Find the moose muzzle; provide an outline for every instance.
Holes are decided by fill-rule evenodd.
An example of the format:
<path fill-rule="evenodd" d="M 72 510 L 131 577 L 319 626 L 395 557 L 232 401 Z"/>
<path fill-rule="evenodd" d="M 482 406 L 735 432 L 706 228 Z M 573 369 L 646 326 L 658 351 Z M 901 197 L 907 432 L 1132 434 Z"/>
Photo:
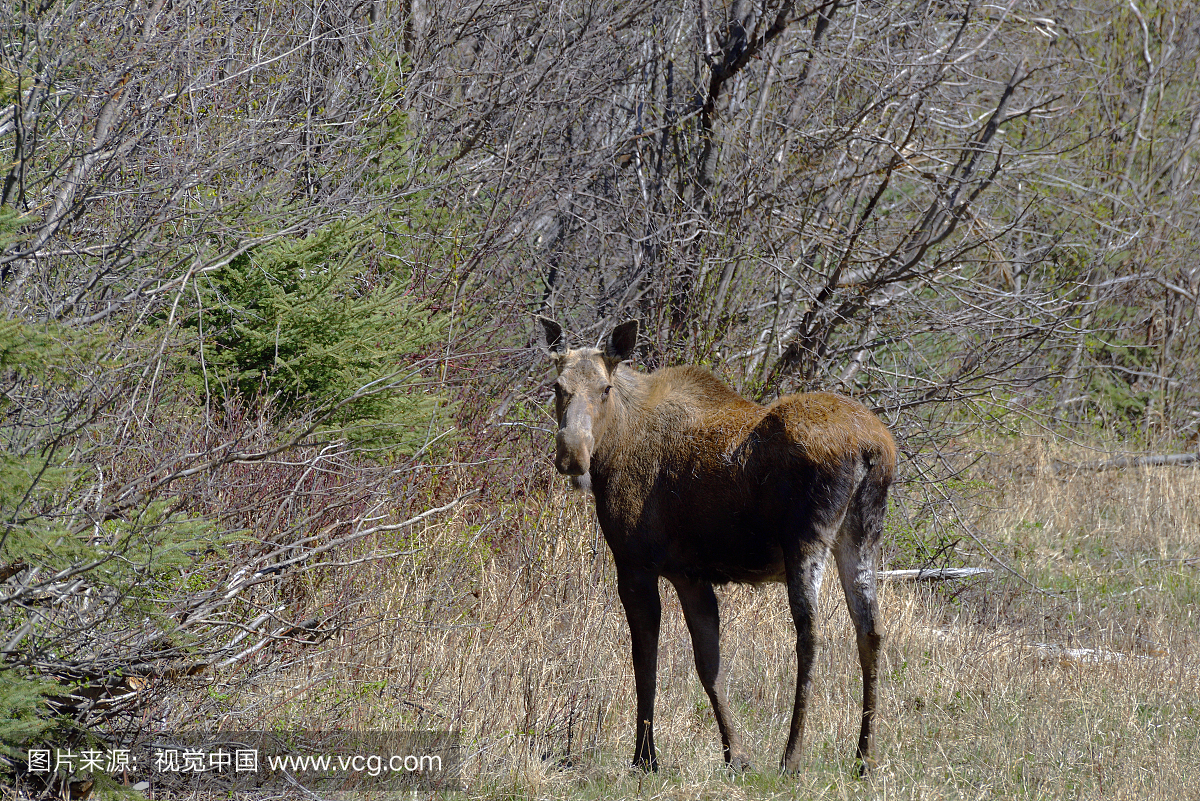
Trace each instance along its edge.
<path fill-rule="evenodd" d="M 581 476 L 589 471 L 591 454 L 594 444 L 594 440 L 590 430 L 590 418 L 586 420 L 589 425 L 580 425 L 586 421 L 580 420 L 568 421 L 558 432 L 556 438 L 556 469 L 563 474 L 573 476 Z"/>

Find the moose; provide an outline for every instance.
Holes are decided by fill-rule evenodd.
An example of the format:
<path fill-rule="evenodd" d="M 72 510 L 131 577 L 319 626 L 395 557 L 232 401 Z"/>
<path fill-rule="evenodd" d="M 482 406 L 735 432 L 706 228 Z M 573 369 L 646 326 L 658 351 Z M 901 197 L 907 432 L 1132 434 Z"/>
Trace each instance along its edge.
<path fill-rule="evenodd" d="M 765 407 L 744 399 L 708 371 L 695 366 L 667 367 L 646 375 L 627 365 L 636 348 L 638 322 L 630 321 L 613 328 L 601 348 L 567 349 L 560 324 L 540 317 L 555 368 L 556 469 L 594 494 L 598 519 L 614 560 L 618 590 L 631 633 L 637 712 L 633 766 L 657 771 L 653 726 L 660 617 L 659 576 L 676 588 L 692 642 L 697 673 L 714 709 L 726 764 L 739 771 L 751 764 L 730 713 L 719 646 L 719 612 L 713 584 L 785 582 L 796 632 L 797 678 L 790 732 L 780 767 L 788 773 L 797 772 L 814 660 L 816 607 L 826 558 L 832 549 L 855 630 L 863 679 L 862 719 L 855 756 L 861 773 L 870 762 L 880 640 L 874 569 L 896 460 L 896 445 L 884 424 L 860 403 L 832 393 L 817 392 L 785 396 Z"/>

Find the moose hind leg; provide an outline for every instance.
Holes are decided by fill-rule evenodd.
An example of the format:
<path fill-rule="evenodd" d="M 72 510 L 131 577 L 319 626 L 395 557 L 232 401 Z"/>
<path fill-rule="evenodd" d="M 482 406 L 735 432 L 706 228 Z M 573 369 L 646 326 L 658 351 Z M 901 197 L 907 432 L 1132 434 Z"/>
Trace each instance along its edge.
<path fill-rule="evenodd" d="M 849 612 L 854 626 L 863 676 L 863 702 L 860 732 L 855 753 L 861 774 L 869 768 L 873 739 L 872 727 L 877 701 L 877 688 L 878 658 L 882 637 L 878 625 L 879 616 L 876 589 L 876 555 L 879 531 L 873 526 L 869 529 L 864 523 L 859 509 L 854 509 L 846 517 L 835 551 L 835 557 Z"/>
<path fill-rule="evenodd" d="M 656 671 L 661 609 L 657 575 L 646 571 L 624 570 L 617 568 L 618 593 L 625 611 L 630 629 L 637 704 L 637 717 L 633 765 L 644 770 L 657 771 L 658 765 L 653 736 L 653 723 L 656 686 Z"/>
<path fill-rule="evenodd" d="M 721 662 L 719 636 L 719 608 L 713 588 L 710 583 L 681 579 L 673 580 L 691 637 L 698 676 L 712 704 L 722 742 L 724 759 L 733 769 L 741 771 L 750 767 L 750 761 L 734 725 L 725 690 L 726 665 Z"/>
<path fill-rule="evenodd" d="M 815 628 L 818 599 L 828 547 L 822 540 L 818 539 L 785 549 L 785 566 L 789 603 L 796 630 L 797 671 L 795 700 L 789 735 L 782 762 L 782 770 L 793 774 L 799 770 L 804 724 L 810 690 L 816 643 Z"/>

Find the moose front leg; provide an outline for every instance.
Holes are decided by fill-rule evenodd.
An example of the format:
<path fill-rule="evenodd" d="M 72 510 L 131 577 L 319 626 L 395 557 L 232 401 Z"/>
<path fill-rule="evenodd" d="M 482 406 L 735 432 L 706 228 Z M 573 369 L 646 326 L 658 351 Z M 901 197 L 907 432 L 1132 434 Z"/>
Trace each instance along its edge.
<path fill-rule="evenodd" d="M 632 765 L 644 770 L 657 771 L 658 765 L 653 736 L 653 723 L 656 686 L 657 657 L 661 610 L 657 576 L 646 571 L 623 570 L 618 566 L 618 593 L 625 610 L 630 629 L 637 704 L 636 738 Z"/>
<path fill-rule="evenodd" d="M 711 583 L 680 578 L 673 580 L 691 636 L 698 676 L 712 704 L 722 742 L 725 761 L 734 770 L 741 771 L 750 768 L 750 761 L 735 727 L 725 690 L 725 665 L 721 660 L 720 652 L 718 603 Z"/>

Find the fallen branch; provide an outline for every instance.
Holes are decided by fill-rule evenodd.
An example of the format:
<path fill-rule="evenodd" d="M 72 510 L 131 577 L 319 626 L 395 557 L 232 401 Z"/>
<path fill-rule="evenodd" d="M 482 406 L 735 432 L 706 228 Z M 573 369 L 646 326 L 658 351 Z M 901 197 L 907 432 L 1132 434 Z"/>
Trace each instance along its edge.
<path fill-rule="evenodd" d="M 877 572 L 877 578 L 887 580 L 914 581 L 939 581 L 965 579 L 993 573 L 992 569 L 984 568 L 945 568 L 931 569 L 923 568 L 919 569 L 889 570 Z"/>
<path fill-rule="evenodd" d="M 1049 661 L 1057 661 L 1064 666 L 1088 663 L 1100 664 L 1118 662 L 1126 660 L 1146 660 L 1152 658 L 1148 655 L 1136 654 L 1129 654 L 1090 648 L 1067 648 L 1059 645 L 1040 643 L 1034 643 L 1025 646 L 1037 653 L 1043 659 Z"/>
<path fill-rule="evenodd" d="M 1054 472 L 1063 472 L 1073 470 L 1101 471 L 1146 466 L 1182 466 L 1200 463 L 1200 452 L 1175 454 L 1128 457 L 1121 457 L 1113 459 L 1074 465 L 1058 462 L 1053 466 Z"/>

